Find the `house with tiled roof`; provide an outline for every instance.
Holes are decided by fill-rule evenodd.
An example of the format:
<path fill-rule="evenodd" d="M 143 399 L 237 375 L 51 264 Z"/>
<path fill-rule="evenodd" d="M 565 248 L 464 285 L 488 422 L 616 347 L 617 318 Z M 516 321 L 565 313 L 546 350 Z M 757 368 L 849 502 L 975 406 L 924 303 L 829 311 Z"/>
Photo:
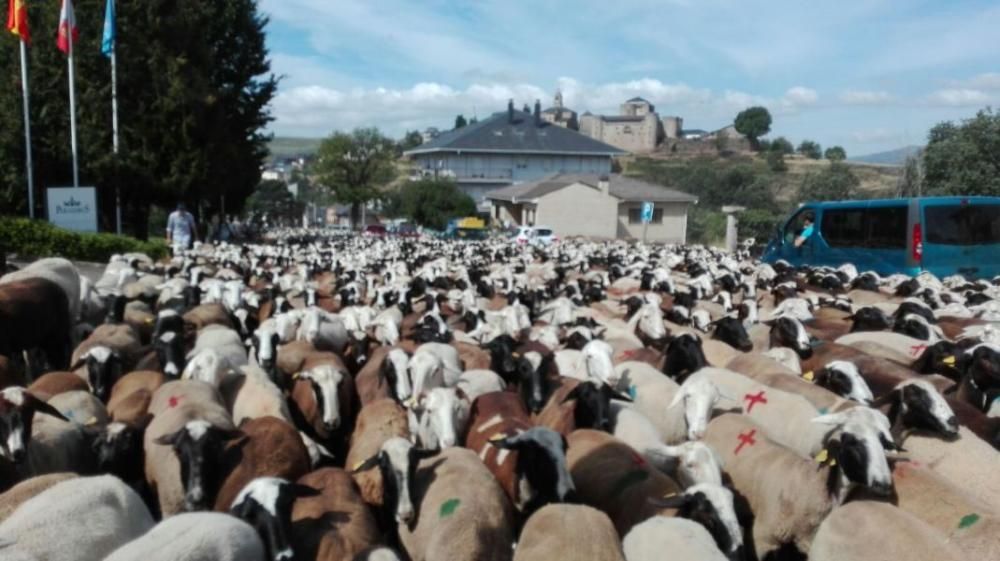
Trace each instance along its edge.
<path fill-rule="evenodd" d="M 647 240 L 669 243 L 685 243 L 687 233 L 687 216 L 690 205 L 697 203 L 697 198 L 689 194 L 622 175 L 556 174 L 539 180 L 510 186 L 491 192 L 488 196 L 492 204 L 492 216 L 495 221 L 512 225 L 545 225 L 561 236 L 582 236 L 599 239 L 627 238 L 643 239 L 644 229 Z M 652 221 L 646 226 L 642 220 L 642 203 L 653 203 Z"/>
<path fill-rule="evenodd" d="M 414 177 L 452 177 L 462 189 L 476 200 L 482 210 L 489 210 L 487 194 L 499 188 L 518 183 L 535 181 L 554 174 L 591 174 L 598 175 L 611 173 L 612 157 L 624 155 L 625 151 L 570 129 L 547 121 L 542 117 L 540 104 L 536 102 L 533 113 L 515 110 L 511 100 L 507 110 L 461 128 L 442 133 L 432 140 L 403 153 L 413 162 Z"/>

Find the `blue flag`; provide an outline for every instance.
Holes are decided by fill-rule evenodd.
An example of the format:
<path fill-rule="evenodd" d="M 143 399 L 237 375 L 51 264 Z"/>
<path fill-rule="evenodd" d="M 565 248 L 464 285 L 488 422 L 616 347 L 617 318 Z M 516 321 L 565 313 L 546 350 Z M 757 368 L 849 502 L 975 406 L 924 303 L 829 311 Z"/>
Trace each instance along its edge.
<path fill-rule="evenodd" d="M 115 15 L 114 0 L 107 0 L 101 50 L 104 55 L 110 57 L 115 49 L 116 36 Z"/>

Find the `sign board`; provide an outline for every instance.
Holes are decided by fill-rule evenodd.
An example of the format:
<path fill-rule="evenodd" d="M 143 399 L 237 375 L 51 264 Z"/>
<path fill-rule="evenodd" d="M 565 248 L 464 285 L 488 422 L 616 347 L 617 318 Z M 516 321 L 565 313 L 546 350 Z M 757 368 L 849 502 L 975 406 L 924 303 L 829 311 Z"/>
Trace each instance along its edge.
<path fill-rule="evenodd" d="M 647 224 L 652 222 L 654 211 L 654 203 L 650 202 L 643 202 L 641 212 L 641 219 L 643 223 Z"/>
<path fill-rule="evenodd" d="M 75 188 L 70 187 L 66 188 L 47 188 L 47 194 L 48 216 L 49 222 L 58 227 L 70 230 L 84 232 L 97 232 L 97 224 L 96 190 L 92 187 L 83 187 Z"/>

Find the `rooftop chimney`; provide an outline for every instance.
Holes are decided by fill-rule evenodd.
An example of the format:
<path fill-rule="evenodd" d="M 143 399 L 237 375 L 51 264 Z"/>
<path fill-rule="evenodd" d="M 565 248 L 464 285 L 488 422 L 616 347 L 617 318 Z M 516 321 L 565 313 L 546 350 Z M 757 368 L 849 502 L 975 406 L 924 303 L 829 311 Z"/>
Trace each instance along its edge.
<path fill-rule="evenodd" d="M 541 124 L 541 107 L 540 100 L 536 99 L 534 107 L 534 119 L 536 126 Z"/>
<path fill-rule="evenodd" d="M 608 175 L 601 175 L 598 180 L 598 188 L 601 193 L 605 195 L 610 195 L 610 190 L 609 179 Z"/>
<path fill-rule="evenodd" d="M 514 123 L 514 110 L 513 99 L 510 99 L 508 105 L 507 111 L 508 115 L 508 122 L 512 124 Z"/>

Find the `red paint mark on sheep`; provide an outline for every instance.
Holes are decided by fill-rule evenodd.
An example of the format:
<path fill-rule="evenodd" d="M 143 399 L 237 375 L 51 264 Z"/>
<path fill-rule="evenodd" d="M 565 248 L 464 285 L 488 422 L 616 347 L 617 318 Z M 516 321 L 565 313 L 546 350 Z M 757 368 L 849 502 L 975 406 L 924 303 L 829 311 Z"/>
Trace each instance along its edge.
<path fill-rule="evenodd" d="M 912 357 L 918 357 L 922 352 L 928 348 L 928 344 L 919 344 L 910 347 L 910 352 Z"/>
<path fill-rule="evenodd" d="M 744 446 L 751 446 L 757 443 L 754 437 L 756 433 L 756 429 L 753 429 L 746 433 L 742 433 L 738 435 L 738 440 L 740 441 L 734 451 L 734 455 L 736 455 L 742 450 Z"/>
<path fill-rule="evenodd" d="M 768 400 L 764 397 L 765 391 L 761 390 L 756 394 L 745 394 L 743 399 L 748 402 L 746 408 L 746 412 L 749 413 L 752 411 L 754 405 L 758 403 L 767 404 Z"/>
<path fill-rule="evenodd" d="M 646 461 L 642 456 L 635 452 L 632 452 L 632 462 L 637 466 L 642 467 L 646 465 Z"/>
<path fill-rule="evenodd" d="M 171 396 L 168 400 L 168 407 L 173 408 L 178 406 L 181 398 L 178 396 Z"/>

